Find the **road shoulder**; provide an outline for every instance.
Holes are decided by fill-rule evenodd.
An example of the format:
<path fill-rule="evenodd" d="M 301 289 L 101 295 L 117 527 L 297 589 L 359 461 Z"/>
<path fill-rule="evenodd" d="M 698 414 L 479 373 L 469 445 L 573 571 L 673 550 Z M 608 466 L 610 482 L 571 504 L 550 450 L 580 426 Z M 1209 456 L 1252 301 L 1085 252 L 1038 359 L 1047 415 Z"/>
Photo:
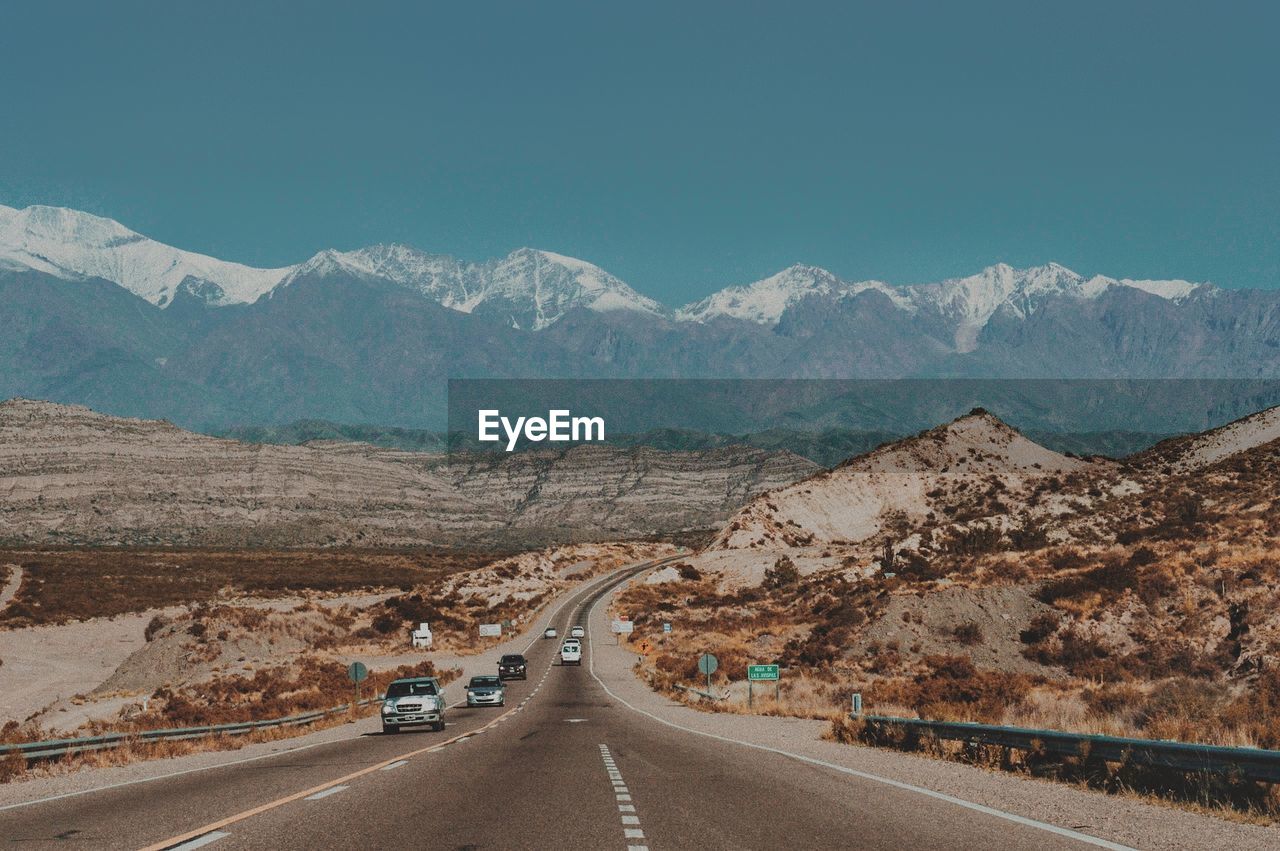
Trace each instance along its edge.
<path fill-rule="evenodd" d="M 839 744 L 819 738 L 829 725 L 824 721 L 701 712 L 651 691 L 634 673 L 635 653 L 617 644 L 610 633 L 607 611 L 612 592 L 595 605 L 590 618 L 592 671 L 617 698 L 639 711 L 686 730 L 782 751 L 839 766 L 897 784 L 908 784 L 1027 819 L 1043 822 L 1124 845 L 1146 848 L 1228 847 L 1235 849 L 1269 849 L 1280 847 L 1280 828 L 1243 824 L 1129 798 L 1105 794 L 1073 786 L 882 749 Z"/>

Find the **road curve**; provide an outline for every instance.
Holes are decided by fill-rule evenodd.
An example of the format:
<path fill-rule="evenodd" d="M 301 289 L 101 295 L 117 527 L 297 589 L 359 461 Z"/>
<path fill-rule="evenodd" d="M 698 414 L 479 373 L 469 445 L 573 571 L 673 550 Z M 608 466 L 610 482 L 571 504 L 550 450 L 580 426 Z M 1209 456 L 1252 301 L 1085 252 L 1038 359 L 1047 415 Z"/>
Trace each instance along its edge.
<path fill-rule="evenodd" d="M 279 849 L 406 847 L 438 849 L 893 848 L 1083 848 L 1089 837 L 1055 832 L 883 782 L 683 730 L 648 716 L 615 699 L 589 668 L 554 665 L 558 642 L 534 640 L 529 681 L 511 683 L 507 709 L 454 709 L 446 733 L 372 734 L 258 761 L 199 772 L 160 783 L 134 785 L 0 812 L 0 837 L 21 847 Z M 557 626 L 589 625 L 589 609 L 612 587 L 642 569 L 642 565 L 580 590 L 555 616 Z M 598 631 L 589 635 L 588 644 L 614 640 Z"/>

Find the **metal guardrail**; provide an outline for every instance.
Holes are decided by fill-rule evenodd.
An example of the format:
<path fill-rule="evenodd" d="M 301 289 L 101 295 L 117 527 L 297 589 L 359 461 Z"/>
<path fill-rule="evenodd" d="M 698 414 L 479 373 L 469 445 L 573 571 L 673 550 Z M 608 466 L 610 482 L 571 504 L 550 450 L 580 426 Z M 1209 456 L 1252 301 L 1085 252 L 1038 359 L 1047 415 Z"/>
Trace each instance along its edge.
<path fill-rule="evenodd" d="M 1114 762 L 1124 762 L 1191 772 L 1204 772 L 1239 776 L 1243 779 L 1280 783 L 1280 751 L 1246 747 L 1233 747 L 1044 730 L 963 722 L 951 722 L 869 715 L 851 715 L 852 719 L 864 721 L 875 733 L 883 734 L 887 728 L 896 727 L 931 735 L 940 739 L 994 745 L 1060 756 L 1084 757 Z"/>
<path fill-rule="evenodd" d="M 681 684 L 675 684 L 675 688 L 680 689 L 687 692 L 692 693 L 704 698 L 715 701 L 723 700 L 728 695 L 716 695 L 712 693 L 692 687 Z"/>
<path fill-rule="evenodd" d="M 87 737 L 50 740 L 16 744 L 0 744 L 0 757 L 15 753 L 21 754 L 29 761 L 52 759 L 79 753 L 115 748 L 139 742 L 188 740 L 215 735 L 237 735 L 263 729 L 307 724 L 338 713 L 353 709 L 351 702 L 334 707 L 275 719 L 194 727 L 111 733 Z M 354 706 L 363 706 L 378 702 L 381 698 L 368 698 L 357 702 Z"/>

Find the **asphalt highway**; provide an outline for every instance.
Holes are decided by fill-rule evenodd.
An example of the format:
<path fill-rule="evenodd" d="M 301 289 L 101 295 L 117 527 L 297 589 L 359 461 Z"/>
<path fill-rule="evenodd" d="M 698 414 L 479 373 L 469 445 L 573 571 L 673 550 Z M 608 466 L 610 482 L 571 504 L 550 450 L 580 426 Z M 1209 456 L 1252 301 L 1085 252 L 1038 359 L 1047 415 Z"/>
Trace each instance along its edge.
<path fill-rule="evenodd" d="M 446 732 L 373 733 L 275 757 L 0 812 L 0 838 L 13 847 L 277 849 L 371 848 L 520 849 L 1027 848 L 1084 847 L 1078 837 L 1059 835 L 1031 825 L 765 751 L 690 733 L 660 722 L 613 698 L 588 665 L 563 667 L 554 663 L 560 641 L 533 639 L 528 681 L 509 683 L 506 708 L 450 709 Z M 590 608 L 612 587 L 643 566 L 586 586 L 553 616 L 562 637 L 572 624 L 587 625 Z M 452 701 L 463 698 L 461 683 L 446 688 Z M 612 636 L 588 634 L 587 646 L 611 640 Z"/>

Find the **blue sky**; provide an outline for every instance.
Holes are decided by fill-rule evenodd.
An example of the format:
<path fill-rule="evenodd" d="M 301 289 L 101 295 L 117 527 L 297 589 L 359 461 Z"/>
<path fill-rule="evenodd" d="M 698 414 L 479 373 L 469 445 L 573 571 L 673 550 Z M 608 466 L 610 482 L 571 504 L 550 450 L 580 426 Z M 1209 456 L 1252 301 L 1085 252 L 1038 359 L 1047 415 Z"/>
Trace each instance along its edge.
<path fill-rule="evenodd" d="M 1274 47 L 1280 4 L 1088 3 L 600 3 L 60 3 L 0 10 L 0 204 L 63 204 L 107 215 L 165 242 L 260 266 L 297 262 L 319 249 L 395 241 L 478 260 L 529 245 L 593 260 L 647 294 L 674 305 L 802 261 L 826 267 L 845 277 L 907 283 L 969 273 L 997 261 L 1026 265 L 1056 260 L 1084 273 L 1211 280 L 1226 286 L 1280 287 L 1280 54 Z"/>

